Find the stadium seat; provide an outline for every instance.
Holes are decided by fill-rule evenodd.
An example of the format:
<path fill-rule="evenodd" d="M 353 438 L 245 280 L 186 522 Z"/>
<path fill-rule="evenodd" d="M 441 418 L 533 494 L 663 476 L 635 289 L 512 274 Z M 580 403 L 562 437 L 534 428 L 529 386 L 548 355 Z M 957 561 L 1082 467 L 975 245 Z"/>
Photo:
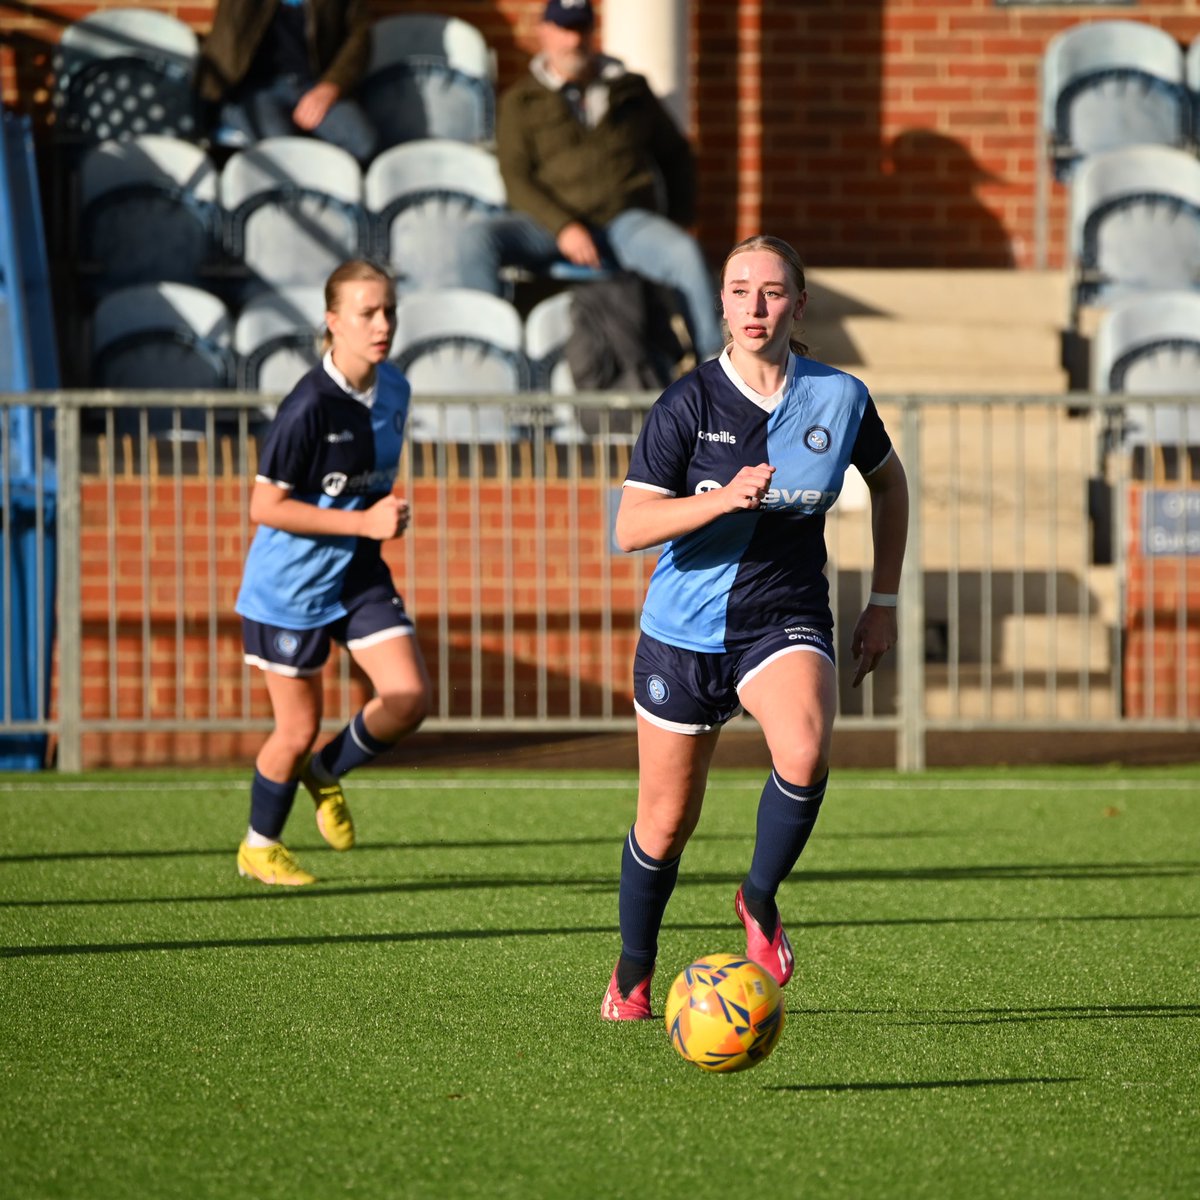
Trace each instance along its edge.
<path fill-rule="evenodd" d="M 504 210 L 506 194 L 495 156 L 482 148 L 446 139 L 423 139 L 395 146 L 379 155 L 368 168 L 365 180 L 365 203 L 375 230 L 375 254 L 391 263 L 401 290 L 463 286 L 470 282 L 463 256 L 467 251 L 462 235 L 463 226 Z"/>
<path fill-rule="evenodd" d="M 198 37 L 186 23 L 165 12 L 129 7 L 94 11 L 64 29 L 54 60 L 55 78 L 52 101 L 56 114 L 56 131 L 90 142 L 156 133 L 188 138 L 196 135 L 198 127 L 196 101 L 192 80 L 198 53 Z"/>
<path fill-rule="evenodd" d="M 370 252 L 367 222 L 363 201 L 363 178 L 358 164 L 349 153 L 336 146 L 305 137 L 268 138 L 231 156 L 221 172 L 220 197 L 226 216 L 226 238 L 228 255 L 257 279 L 273 287 L 294 284 L 322 284 L 334 268 L 342 262 Z"/>
<path fill-rule="evenodd" d="M 1188 122 L 1183 53 L 1178 43 L 1164 30 L 1138 21 L 1110 20 L 1074 25 L 1052 38 L 1042 59 L 1042 123 L 1059 180 L 1069 178 L 1080 159 L 1092 154 L 1128 146 L 1153 144 L 1180 147 L 1186 143 Z"/>
<path fill-rule="evenodd" d="M 319 332 L 323 328 L 325 309 L 324 289 L 320 286 L 292 286 L 262 293 L 252 298 L 238 315 L 233 328 L 233 344 L 238 366 L 238 386 L 243 390 L 279 393 L 289 392 L 300 377 L 319 361 Z"/>
<path fill-rule="evenodd" d="M 468 142 L 491 142 L 495 132 L 495 60 L 481 33 L 474 26 L 458 18 L 416 12 L 383 18 L 373 24 L 371 53 L 367 72 L 357 95 L 375 125 L 384 148 L 420 138 L 444 138 Z"/>
<path fill-rule="evenodd" d="M 1191 41 L 1185 56 L 1185 75 L 1191 103 L 1191 128 L 1193 143 L 1200 148 L 1200 34 Z"/>
<path fill-rule="evenodd" d="M 218 255 L 219 225 L 217 202 L 218 172 L 206 153 L 194 144 L 164 135 L 144 135 L 126 140 L 104 142 L 88 150 L 80 163 L 80 250 L 83 258 L 94 261 L 104 282 L 124 283 L 166 280 L 197 282 L 201 269 Z"/>
<path fill-rule="evenodd" d="M 1160 146 L 1138 146 L 1092 155 L 1081 162 L 1071 182 L 1069 246 L 1076 273 L 1076 308 L 1083 304 L 1109 304 L 1124 295 L 1151 289 L 1194 289 L 1200 282 L 1200 161 L 1185 151 Z"/>
<path fill-rule="evenodd" d="M 548 297 L 534 305 L 525 318 L 525 351 L 530 363 L 535 389 L 560 394 L 571 394 L 576 390 L 569 366 L 563 357 L 566 344 L 571 332 L 571 291 L 565 290 Z"/>
<path fill-rule="evenodd" d="M 1169 291 L 1128 298 L 1116 304 L 1101 317 L 1093 341 L 1093 383 L 1098 393 L 1150 394 L 1200 394 L 1200 292 Z"/>
<path fill-rule="evenodd" d="M 1136 396 L 1193 396 L 1200 392 L 1200 294 L 1193 292 L 1163 292 L 1130 298 L 1116 304 L 1101 317 L 1093 341 L 1093 387 L 1097 393 Z M 1107 414 L 1106 440 L 1130 452 L 1134 477 L 1177 477 L 1188 458 L 1194 461 L 1188 477 L 1200 478 L 1200 407 L 1166 402 L 1157 404 L 1128 404 Z"/>
<path fill-rule="evenodd" d="M 399 296 L 396 343 L 393 359 L 409 379 L 418 402 L 414 403 L 408 431 L 413 441 L 508 442 L 516 436 L 503 406 L 466 404 L 426 405 L 419 402 L 421 395 L 470 394 L 513 394 L 528 390 L 530 373 L 523 349 L 522 319 L 514 306 L 500 297 L 472 289 L 450 288 L 439 291 L 412 292 Z"/>
<path fill-rule="evenodd" d="M 92 320 L 91 382 L 93 387 L 117 389 L 222 389 L 231 386 L 231 317 L 225 304 L 216 296 L 187 284 L 162 282 L 136 285 L 111 292 L 98 302 Z M 155 437 L 199 438 L 205 429 L 205 412 L 198 410 L 155 408 L 148 410 L 148 432 Z M 139 433 L 137 409 L 118 410 L 117 427 L 119 433 Z"/>

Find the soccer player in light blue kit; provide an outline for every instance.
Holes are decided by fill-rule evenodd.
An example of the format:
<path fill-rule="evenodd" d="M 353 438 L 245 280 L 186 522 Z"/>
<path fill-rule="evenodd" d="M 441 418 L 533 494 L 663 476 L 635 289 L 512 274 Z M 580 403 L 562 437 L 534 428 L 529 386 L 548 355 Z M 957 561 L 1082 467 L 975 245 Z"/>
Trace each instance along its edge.
<path fill-rule="evenodd" d="M 720 727 L 743 706 L 762 726 L 773 765 L 761 794 L 752 862 L 733 904 L 747 936 L 747 955 L 785 985 L 793 974 L 794 955 L 776 906 L 776 893 L 807 843 L 825 794 L 837 697 L 832 618 L 825 575 L 824 515 L 836 499 L 848 464 L 861 470 L 871 495 L 874 561 L 869 602 L 856 623 L 851 642 L 857 687 L 897 639 L 896 606 L 907 532 L 908 494 L 905 474 L 867 389 L 857 378 L 811 360 L 793 332 L 807 303 L 803 264 L 790 244 L 761 235 L 735 245 L 722 268 L 720 298 L 730 340 L 723 353 L 675 382 L 654 404 L 632 455 L 616 523 L 616 539 L 626 552 L 663 545 L 648 588 L 633 669 L 639 753 L 638 812 L 623 849 L 619 898 L 621 953 L 601 1006 L 604 1020 L 648 1019 L 658 933 L 676 880 L 682 852 L 698 821 Z"/>
<path fill-rule="evenodd" d="M 395 285 L 384 269 L 363 259 L 339 265 L 325 284 L 327 334 L 323 361 L 304 376 L 281 404 L 263 443 L 249 511 L 258 527 L 249 552 L 236 608 L 242 617 L 245 659 L 263 670 L 276 724 L 255 760 L 249 828 L 237 854 L 238 873 L 266 884 L 301 886 L 315 881 L 280 841 L 299 782 L 312 794 L 320 834 L 336 850 L 349 850 L 356 836 L 339 780 L 347 771 L 366 763 L 420 725 L 429 707 L 431 687 L 412 624 L 381 555 L 382 542 L 401 535 L 409 523 L 409 504 L 393 494 L 411 391 L 404 376 L 386 361 L 396 329 Z M 333 639 L 343 644 L 368 677 L 376 693 L 350 723 L 315 755 L 309 755 L 321 727 L 323 692 L 321 674 Z"/>

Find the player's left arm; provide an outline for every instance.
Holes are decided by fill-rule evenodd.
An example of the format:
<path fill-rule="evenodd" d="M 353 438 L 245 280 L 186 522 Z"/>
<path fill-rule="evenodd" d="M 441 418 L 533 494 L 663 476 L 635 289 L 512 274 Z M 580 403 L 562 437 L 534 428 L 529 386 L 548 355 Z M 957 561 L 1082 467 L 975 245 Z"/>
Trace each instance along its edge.
<path fill-rule="evenodd" d="M 907 479 L 901 462 L 893 450 L 879 467 L 864 477 L 870 493 L 873 552 L 871 592 L 894 597 L 899 590 L 907 537 L 909 506 Z M 851 652 L 857 663 L 853 686 L 858 687 L 867 674 L 874 670 L 885 653 L 895 645 L 898 637 L 896 606 L 868 603 L 857 621 L 852 637 Z"/>

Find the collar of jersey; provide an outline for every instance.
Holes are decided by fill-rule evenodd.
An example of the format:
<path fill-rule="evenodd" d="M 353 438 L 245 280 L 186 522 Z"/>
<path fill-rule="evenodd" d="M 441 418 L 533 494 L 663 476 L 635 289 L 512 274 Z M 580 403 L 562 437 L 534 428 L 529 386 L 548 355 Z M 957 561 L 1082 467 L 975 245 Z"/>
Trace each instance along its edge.
<path fill-rule="evenodd" d="M 332 380 L 347 394 L 368 408 L 372 406 L 376 396 L 377 382 L 364 391 L 356 389 L 350 385 L 343 373 L 335 366 L 332 357 L 332 350 L 328 350 L 323 357 L 323 368 Z"/>
<path fill-rule="evenodd" d="M 771 413 L 778 407 L 793 379 L 796 368 L 796 355 L 789 350 L 784 380 L 781 386 L 773 395 L 766 397 L 758 393 L 743 380 L 732 364 L 728 345 L 722 352 L 719 359 L 720 365 L 731 382 L 747 399 L 766 412 Z"/>

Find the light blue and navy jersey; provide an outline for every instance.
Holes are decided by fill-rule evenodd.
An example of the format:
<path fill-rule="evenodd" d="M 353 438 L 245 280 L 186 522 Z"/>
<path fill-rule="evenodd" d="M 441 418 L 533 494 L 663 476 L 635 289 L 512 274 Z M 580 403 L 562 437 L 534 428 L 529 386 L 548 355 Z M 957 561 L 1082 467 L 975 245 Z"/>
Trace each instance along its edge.
<path fill-rule="evenodd" d="M 334 380 L 323 363 L 305 375 L 282 403 L 263 443 L 257 478 L 287 489 L 292 498 L 324 508 L 365 509 L 391 492 L 396 477 L 411 391 L 407 379 L 394 367 L 385 363 L 377 368 L 373 400 L 369 406 Z M 250 547 L 236 609 L 239 614 L 260 622 L 292 629 L 316 629 L 347 614 L 342 599 L 390 577 L 378 540 L 354 537 L 299 535 L 260 525 Z"/>
<path fill-rule="evenodd" d="M 645 488 L 673 497 L 700 493 L 727 485 L 742 467 L 765 462 L 776 468 L 760 509 L 728 514 L 665 544 L 649 584 L 641 622 L 642 630 L 661 641 L 695 651 L 722 652 L 755 639 L 779 623 L 831 623 L 825 567 L 824 515 L 840 493 L 846 467 L 852 463 L 866 476 L 883 466 L 893 448 L 865 385 L 857 378 L 811 360 L 790 355 L 784 385 L 775 398 L 759 397 L 737 376 L 725 352 L 674 383 L 653 406 L 633 452 L 625 486 Z"/>

